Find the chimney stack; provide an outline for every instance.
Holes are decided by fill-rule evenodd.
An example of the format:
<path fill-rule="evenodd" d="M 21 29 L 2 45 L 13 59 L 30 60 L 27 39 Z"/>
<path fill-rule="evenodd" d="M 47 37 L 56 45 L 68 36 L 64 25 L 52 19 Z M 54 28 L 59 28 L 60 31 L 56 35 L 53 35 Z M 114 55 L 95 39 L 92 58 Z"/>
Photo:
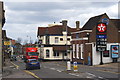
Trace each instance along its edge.
<path fill-rule="evenodd" d="M 64 31 L 66 31 L 67 24 L 67 20 L 62 20 L 63 30 Z"/>
<path fill-rule="evenodd" d="M 76 29 L 79 30 L 80 28 L 79 29 L 80 25 L 80 22 L 78 21 L 76 21 Z"/>

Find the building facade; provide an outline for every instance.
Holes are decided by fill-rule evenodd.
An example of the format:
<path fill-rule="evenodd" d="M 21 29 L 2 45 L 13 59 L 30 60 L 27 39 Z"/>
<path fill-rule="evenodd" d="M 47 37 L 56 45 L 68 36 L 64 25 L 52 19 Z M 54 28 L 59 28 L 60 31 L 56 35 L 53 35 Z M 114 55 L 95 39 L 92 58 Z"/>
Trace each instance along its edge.
<path fill-rule="evenodd" d="M 67 22 L 66 20 L 61 22 L 64 24 L 60 25 L 54 25 L 47 27 L 38 27 L 38 35 L 37 35 L 39 42 L 39 51 L 40 55 L 38 56 L 42 59 L 47 60 L 70 60 L 71 58 L 70 48 L 71 44 L 71 32 L 78 30 L 75 28 L 71 28 L 67 26 Z"/>
<path fill-rule="evenodd" d="M 79 63 L 89 65 L 99 65 L 101 60 L 101 59 L 100 55 L 101 56 L 99 51 L 96 51 L 96 29 L 97 23 L 101 22 L 105 22 L 107 25 L 107 50 L 103 52 L 102 59 L 103 63 L 108 63 L 113 62 L 111 46 L 115 45 L 119 46 L 120 40 L 120 36 L 119 38 L 120 32 L 120 27 L 118 23 L 120 23 L 120 19 L 110 19 L 106 13 L 104 13 L 104 14 L 96 16 L 90 18 L 87 22 L 82 28 L 82 29 L 76 32 L 72 32 L 71 35 L 72 33 L 72 42 L 71 40 L 72 46 L 72 60 L 73 62 L 76 61 Z M 119 54 L 119 53 L 120 52 L 116 53 Z M 116 59 L 119 60 L 119 58 Z M 118 46 L 117 48 L 119 48 Z"/>

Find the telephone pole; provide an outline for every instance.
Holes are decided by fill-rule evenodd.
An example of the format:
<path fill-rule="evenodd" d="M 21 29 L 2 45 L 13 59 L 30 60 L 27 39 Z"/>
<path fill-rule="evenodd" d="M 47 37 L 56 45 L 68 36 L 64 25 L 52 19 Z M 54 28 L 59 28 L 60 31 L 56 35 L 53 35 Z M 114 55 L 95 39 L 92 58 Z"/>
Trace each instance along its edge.
<path fill-rule="evenodd" d="M 3 63 L 2 60 L 3 62 L 2 53 L 2 28 L 5 22 L 4 13 L 3 7 L 3 3 L 4 2 L 0 1 L 0 74 L 2 74 L 3 67 Z"/>

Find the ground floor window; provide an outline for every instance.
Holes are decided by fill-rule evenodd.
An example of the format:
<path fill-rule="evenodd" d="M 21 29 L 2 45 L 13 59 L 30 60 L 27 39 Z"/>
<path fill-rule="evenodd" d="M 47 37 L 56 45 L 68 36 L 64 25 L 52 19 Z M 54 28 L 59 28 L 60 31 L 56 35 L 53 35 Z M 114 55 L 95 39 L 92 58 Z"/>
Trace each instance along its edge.
<path fill-rule="evenodd" d="M 76 51 L 77 57 L 79 60 L 79 44 L 76 44 Z"/>
<path fill-rule="evenodd" d="M 75 58 L 75 44 L 73 44 L 72 47 L 73 51 L 72 49 L 73 53 L 73 58 Z"/>
<path fill-rule="evenodd" d="M 103 57 L 109 57 L 109 50 L 107 50 L 103 52 Z"/>
<path fill-rule="evenodd" d="M 49 58 L 50 52 L 47 48 L 46 53 L 46 58 Z"/>
<path fill-rule="evenodd" d="M 65 52 L 65 56 L 67 56 L 67 52 Z"/>
<path fill-rule="evenodd" d="M 53 55 L 54 57 L 58 57 L 59 56 L 59 52 L 54 52 Z"/>
<path fill-rule="evenodd" d="M 83 55 L 84 57 L 83 50 L 83 45 L 82 43 L 80 47 L 81 49 L 81 59 L 85 59 L 84 58 Z"/>

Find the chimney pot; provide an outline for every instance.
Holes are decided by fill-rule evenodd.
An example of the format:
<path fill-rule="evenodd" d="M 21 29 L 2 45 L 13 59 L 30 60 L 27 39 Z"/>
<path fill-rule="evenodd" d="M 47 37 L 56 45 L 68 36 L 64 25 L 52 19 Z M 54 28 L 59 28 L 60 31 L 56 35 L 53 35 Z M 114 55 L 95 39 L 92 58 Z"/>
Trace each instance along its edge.
<path fill-rule="evenodd" d="M 67 24 L 67 20 L 62 20 L 63 30 L 64 31 L 66 31 Z"/>
<path fill-rule="evenodd" d="M 79 26 L 80 25 L 80 21 L 76 21 L 76 29 L 79 30 L 80 29 Z"/>

